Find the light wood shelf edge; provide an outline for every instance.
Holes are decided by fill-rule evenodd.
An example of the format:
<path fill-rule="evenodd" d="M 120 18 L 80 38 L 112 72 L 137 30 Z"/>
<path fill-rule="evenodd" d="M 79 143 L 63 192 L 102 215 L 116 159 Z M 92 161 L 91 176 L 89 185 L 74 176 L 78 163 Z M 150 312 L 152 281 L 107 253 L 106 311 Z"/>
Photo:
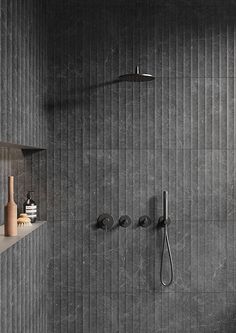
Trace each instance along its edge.
<path fill-rule="evenodd" d="M 47 222 L 45 221 L 39 221 L 34 223 L 30 226 L 26 227 L 18 227 L 17 229 L 18 235 L 13 237 L 5 237 L 4 234 L 4 225 L 1 225 L 0 228 L 0 254 L 7 250 L 7 249 L 11 247 L 19 241 L 31 233 L 39 228 Z"/>

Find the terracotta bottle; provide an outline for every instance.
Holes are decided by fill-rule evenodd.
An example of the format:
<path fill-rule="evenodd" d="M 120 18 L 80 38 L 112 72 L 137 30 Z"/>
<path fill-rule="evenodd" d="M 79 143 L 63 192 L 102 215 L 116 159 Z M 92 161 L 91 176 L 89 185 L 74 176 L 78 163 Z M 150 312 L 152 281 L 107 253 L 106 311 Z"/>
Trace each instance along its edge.
<path fill-rule="evenodd" d="M 5 236 L 16 236 L 17 234 L 17 206 L 15 202 L 14 201 L 14 178 L 13 176 L 9 176 L 8 179 L 8 202 L 6 206 L 6 212 L 5 231 Z"/>

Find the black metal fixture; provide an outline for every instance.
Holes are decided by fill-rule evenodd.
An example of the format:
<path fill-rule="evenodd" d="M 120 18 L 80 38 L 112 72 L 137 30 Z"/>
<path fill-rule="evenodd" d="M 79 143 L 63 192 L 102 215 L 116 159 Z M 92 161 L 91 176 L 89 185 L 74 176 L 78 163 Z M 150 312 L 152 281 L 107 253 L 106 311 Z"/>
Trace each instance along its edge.
<path fill-rule="evenodd" d="M 158 221 L 158 227 L 163 228 L 164 228 L 163 242 L 162 247 L 161 259 L 160 278 L 161 284 L 166 287 L 171 285 L 173 281 L 173 261 L 171 251 L 168 234 L 168 226 L 170 225 L 171 221 L 169 217 L 168 206 L 168 192 L 164 190 L 163 195 L 163 216 L 160 217 Z M 164 255 L 165 245 L 166 243 L 169 258 L 170 268 L 170 278 L 168 282 L 164 282 L 163 273 L 163 265 Z"/>
<path fill-rule="evenodd" d="M 144 228 L 148 227 L 150 226 L 152 222 L 150 218 L 151 217 L 145 216 L 141 216 L 139 219 L 139 226 L 143 227 Z"/>
<path fill-rule="evenodd" d="M 127 228 L 130 224 L 131 226 L 131 219 L 128 215 L 124 215 L 120 217 L 119 220 L 119 225 L 122 227 Z"/>
<path fill-rule="evenodd" d="M 111 215 L 107 214 L 103 214 L 99 216 L 97 220 L 97 227 L 102 229 L 106 231 L 110 230 L 112 227 L 114 223 L 113 217 Z"/>
<path fill-rule="evenodd" d="M 135 73 L 130 73 L 119 76 L 119 80 L 121 81 L 136 82 L 145 82 L 154 80 L 156 78 L 153 75 L 149 74 L 141 74 L 140 71 L 139 66 L 136 66 Z"/>

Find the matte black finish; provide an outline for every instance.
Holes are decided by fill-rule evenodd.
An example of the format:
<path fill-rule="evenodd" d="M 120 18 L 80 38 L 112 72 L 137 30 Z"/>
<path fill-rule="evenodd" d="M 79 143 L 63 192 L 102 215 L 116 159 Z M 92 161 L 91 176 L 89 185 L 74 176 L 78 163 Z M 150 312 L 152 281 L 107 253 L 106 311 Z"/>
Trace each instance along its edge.
<path fill-rule="evenodd" d="M 107 214 L 103 214 L 99 216 L 97 220 L 97 224 L 98 228 L 102 228 L 103 229 L 106 231 L 110 230 L 112 228 L 114 221 L 111 215 Z"/>
<path fill-rule="evenodd" d="M 155 79 L 155 77 L 150 74 L 141 74 L 138 66 L 136 66 L 136 68 L 135 73 L 124 74 L 124 75 L 119 76 L 119 80 L 121 81 L 136 82 L 144 82 L 151 81 Z"/>
<path fill-rule="evenodd" d="M 158 221 L 158 225 L 157 226 L 161 228 L 164 228 L 166 224 L 167 226 L 170 225 L 171 221 L 171 219 L 169 218 L 165 219 L 164 216 L 161 216 Z"/>
<path fill-rule="evenodd" d="M 169 204 L 168 193 L 167 191 L 163 191 L 163 200 L 162 198 L 163 206 L 163 216 L 160 217 L 158 221 L 158 227 L 164 228 L 164 227 L 169 225 L 171 223 L 171 219 L 169 217 Z"/>
<path fill-rule="evenodd" d="M 143 216 L 139 218 L 139 226 L 144 227 L 142 228 L 146 228 L 150 226 L 152 222 L 150 218 L 151 217 L 145 216 Z"/>
<path fill-rule="evenodd" d="M 168 232 L 168 227 L 166 223 L 164 226 L 163 238 L 162 245 L 161 259 L 160 272 L 160 280 L 161 284 L 165 287 L 169 287 L 173 282 L 174 278 L 174 274 L 173 261 L 171 249 L 170 244 Z M 169 277 L 167 281 L 165 280 L 164 275 L 164 259 L 165 247 L 165 243 L 166 245 L 167 252 L 169 264 Z"/>
<path fill-rule="evenodd" d="M 170 225 L 171 221 L 169 217 L 169 204 L 168 193 L 167 191 L 163 191 L 163 216 L 159 218 L 158 223 L 159 227 L 164 229 L 163 232 L 162 248 L 161 257 L 160 276 L 160 280 L 161 284 L 165 287 L 168 287 L 173 283 L 174 275 L 173 260 L 172 255 L 169 238 L 168 231 L 168 226 Z M 166 246 L 169 263 L 169 280 L 165 281 L 163 272 L 164 270 L 164 262 L 165 244 Z"/>
<path fill-rule="evenodd" d="M 163 191 L 163 215 L 165 220 L 167 220 L 169 217 L 169 204 L 168 193 L 167 191 Z"/>
<path fill-rule="evenodd" d="M 119 225 L 122 227 L 126 228 L 131 225 L 132 222 L 130 217 L 128 215 L 124 215 L 120 217 L 119 220 Z"/>

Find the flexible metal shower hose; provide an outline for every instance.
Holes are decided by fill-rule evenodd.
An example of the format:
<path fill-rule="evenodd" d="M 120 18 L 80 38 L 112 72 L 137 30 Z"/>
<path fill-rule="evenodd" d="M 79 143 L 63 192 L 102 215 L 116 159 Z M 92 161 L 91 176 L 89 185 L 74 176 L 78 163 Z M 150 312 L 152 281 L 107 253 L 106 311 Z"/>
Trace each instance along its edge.
<path fill-rule="evenodd" d="M 173 261 L 171 251 L 168 234 L 168 228 L 167 224 L 165 224 L 164 229 L 164 233 L 162 249 L 161 258 L 160 278 L 161 284 L 166 287 L 171 285 L 173 281 Z M 164 258 L 165 244 L 166 242 L 168 252 L 170 267 L 170 278 L 169 282 L 164 282 L 163 273 L 163 264 Z"/>

